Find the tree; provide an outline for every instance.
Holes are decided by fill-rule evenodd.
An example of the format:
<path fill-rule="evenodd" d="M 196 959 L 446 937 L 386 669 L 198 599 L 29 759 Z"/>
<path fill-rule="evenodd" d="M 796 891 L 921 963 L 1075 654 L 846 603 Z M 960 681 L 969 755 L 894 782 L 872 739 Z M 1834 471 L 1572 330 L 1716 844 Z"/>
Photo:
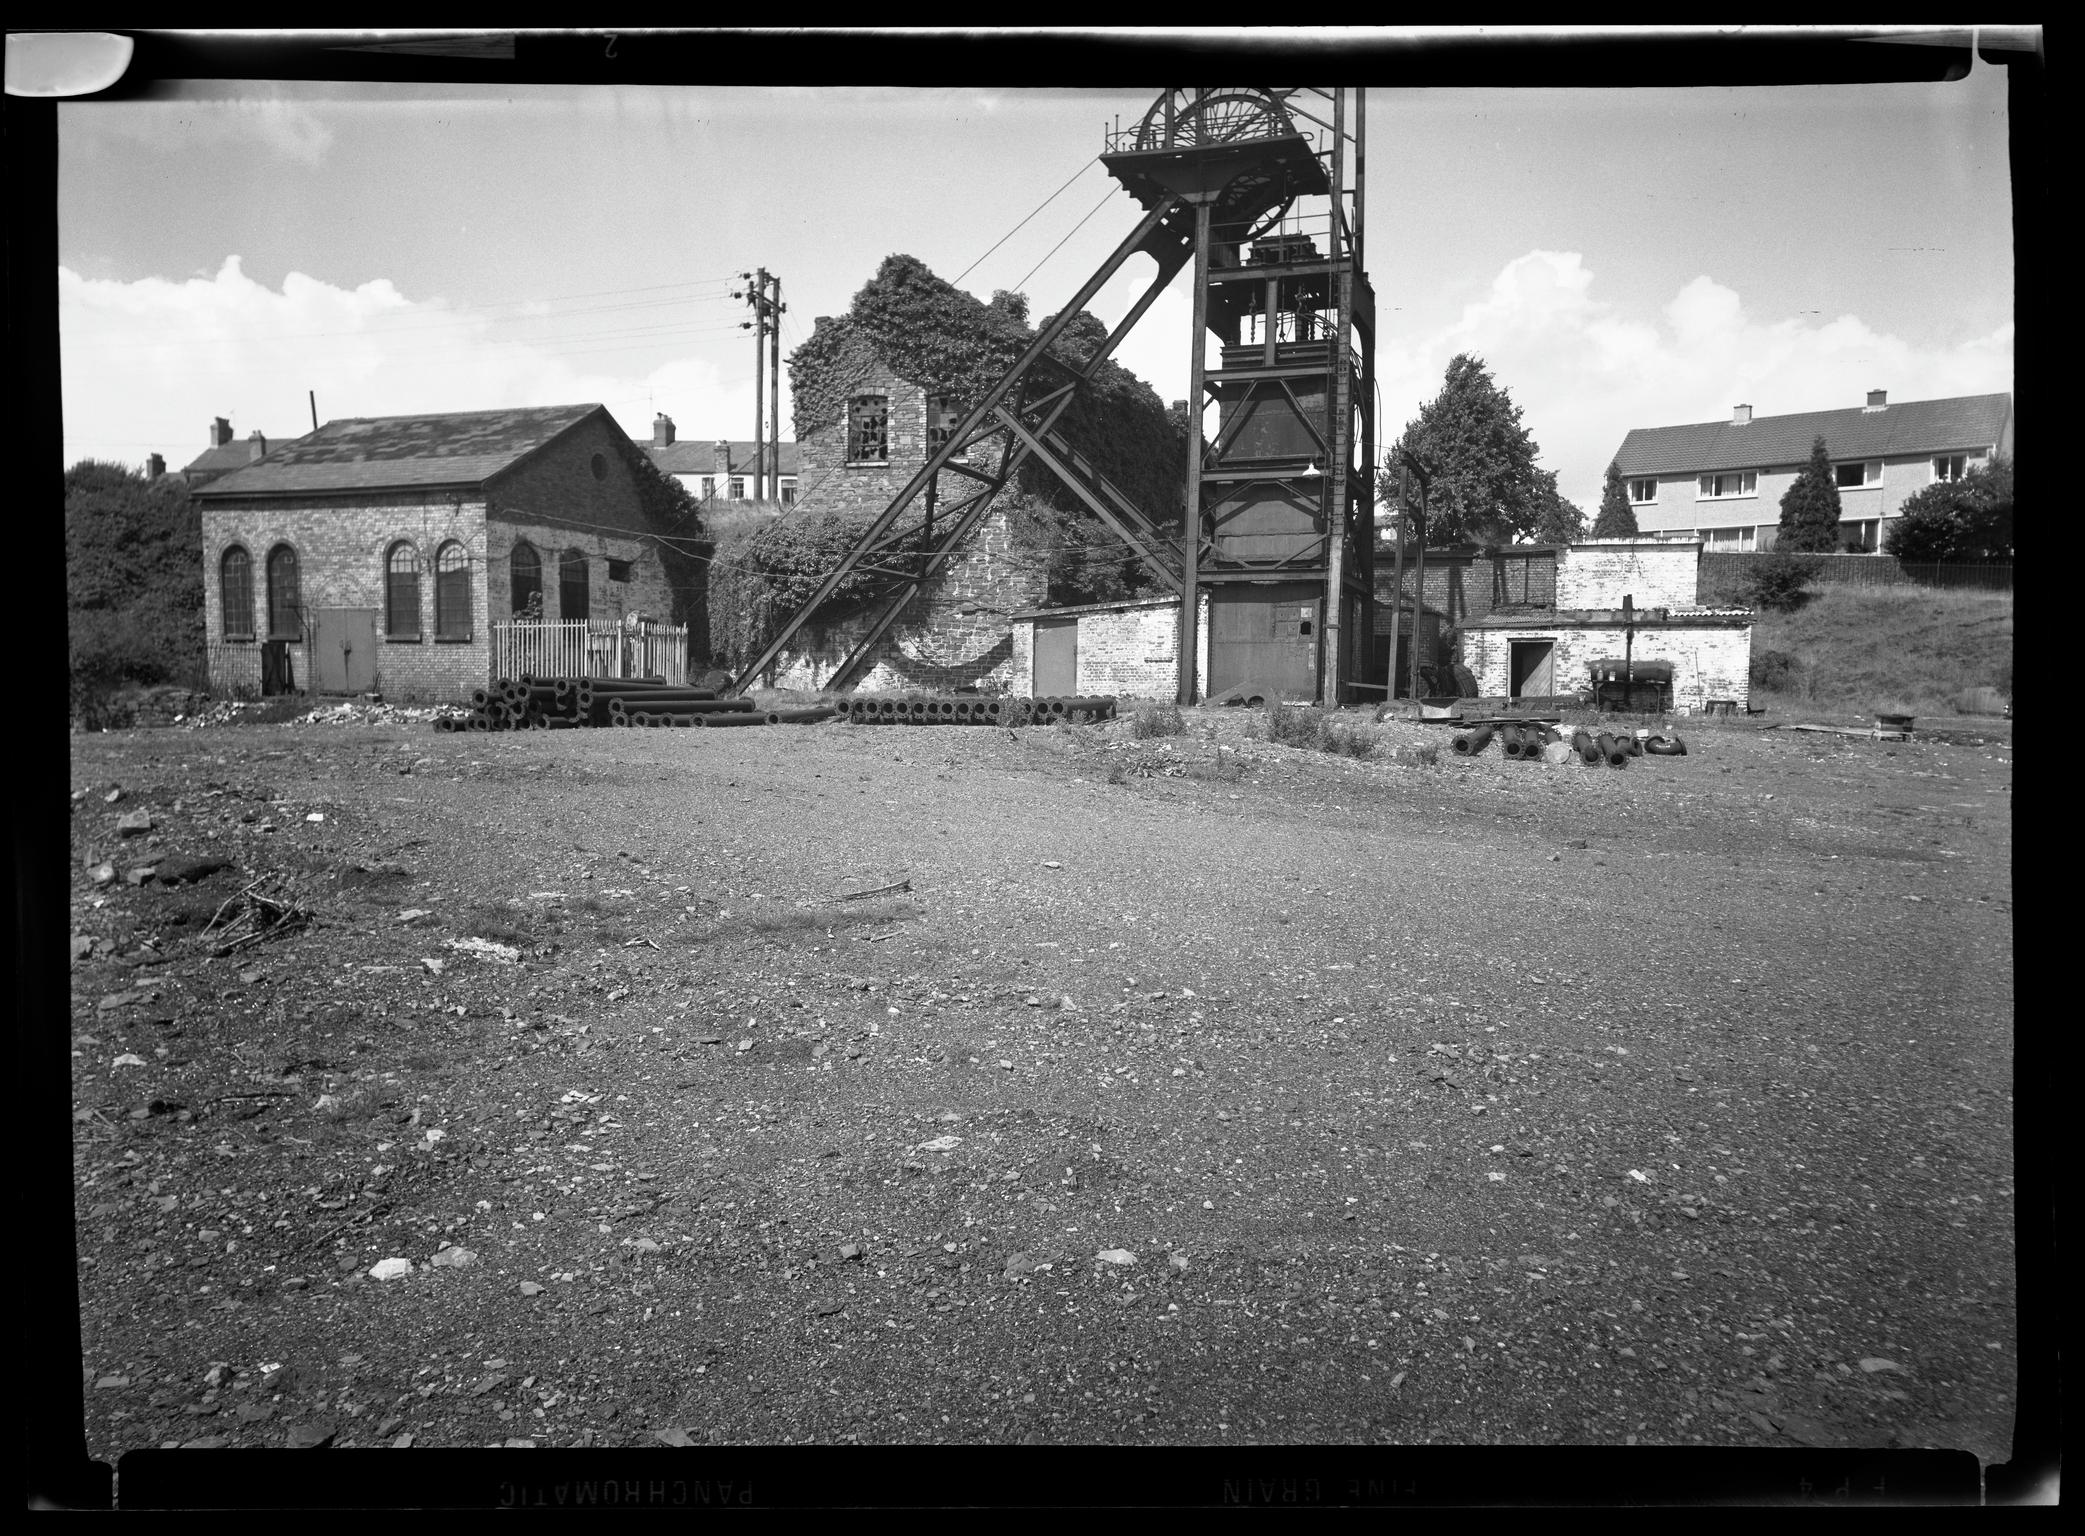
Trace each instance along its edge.
<path fill-rule="evenodd" d="M 1883 548 L 1903 562 L 1938 563 L 2012 559 L 2013 553 L 2013 467 L 2010 458 L 1997 457 L 1971 470 L 1962 480 L 1930 484 L 1906 500 L 1900 518 L 1889 520 Z"/>
<path fill-rule="evenodd" d="M 1400 456 L 1409 450 L 1429 473 L 1427 538 L 1433 544 L 1467 541 L 1488 543 L 1533 537 L 1546 512 L 1554 513 L 1554 480 L 1535 466 L 1539 448 L 1521 422 L 1521 412 L 1476 356 L 1460 354 L 1450 361 L 1441 391 L 1404 430 L 1393 449 L 1379 488 L 1379 499 L 1395 509 Z M 1412 506 L 1417 505 L 1417 480 L 1408 487 Z"/>
<path fill-rule="evenodd" d="M 1536 543 L 1569 544 L 1584 539 L 1586 530 L 1586 516 L 1582 509 L 1557 492 L 1554 472 L 1539 471 L 1545 482 L 1545 501 L 1532 533 Z"/>
<path fill-rule="evenodd" d="M 1816 436 L 1808 461 L 1781 499 L 1776 549 L 1792 553 L 1825 553 L 1839 550 L 1841 539 L 1839 524 L 1841 504 L 1824 436 Z"/>
<path fill-rule="evenodd" d="M 1635 537 L 1640 530 L 1617 463 L 1612 461 L 1606 469 L 1600 509 L 1591 534 L 1594 538 Z"/>

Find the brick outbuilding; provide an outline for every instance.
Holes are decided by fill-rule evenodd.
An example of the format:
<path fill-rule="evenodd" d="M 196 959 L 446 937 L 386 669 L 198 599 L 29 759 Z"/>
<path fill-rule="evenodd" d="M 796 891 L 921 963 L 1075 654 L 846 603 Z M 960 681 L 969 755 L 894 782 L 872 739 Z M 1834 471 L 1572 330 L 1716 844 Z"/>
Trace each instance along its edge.
<path fill-rule="evenodd" d="M 693 531 L 652 526 L 639 485 L 644 455 L 599 403 L 566 406 L 335 421 L 199 488 L 211 684 L 220 689 L 291 683 L 324 692 L 381 691 L 396 699 L 458 700 L 487 681 L 492 667 L 491 626 L 523 616 L 555 621 L 669 617 L 677 595 L 661 553 L 661 538 Z"/>

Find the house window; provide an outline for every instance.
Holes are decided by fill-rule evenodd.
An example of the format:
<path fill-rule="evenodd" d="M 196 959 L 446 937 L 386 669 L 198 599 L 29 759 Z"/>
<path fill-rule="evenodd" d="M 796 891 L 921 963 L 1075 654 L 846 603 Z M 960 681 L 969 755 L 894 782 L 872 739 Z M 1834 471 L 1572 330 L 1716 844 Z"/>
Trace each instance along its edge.
<path fill-rule="evenodd" d="M 266 570 L 269 631 L 270 638 L 296 640 L 302 639 L 301 607 L 298 577 L 298 563 L 295 551 L 287 545 L 279 545 L 269 553 Z"/>
<path fill-rule="evenodd" d="M 632 568 L 632 561 L 611 558 L 607 562 L 607 580 L 614 582 L 626 583 L 631 580 Z"/>
<path fill-rule="evenodd" d="M 436 634 L 439 639 L 468 639 L 471 632 L 471 595 L 468 557 L 462 544 L 452 541 L 439 548 L 436 561 Z"/>
<path fill-rule="evenodd" d="M 796 487 L 794 482 L 784 482 L 780 488 L 780 498 L 782 506 L 790 506 L 794 504 L 796 493 Z"/>
<path fill-rule="evenodd" d="M 1632 478 L 1628 482 L 1628 493 L 1631 502 L 1638 505 L 1654 503 L 1658 500 L 1658 481 L 1656 477 Z"/>
<path fill-rule="evenodd" d="M 1838 489 L 1849 489 L 1882 484 L 1882 466 L 1880 461 L 1865 461 L 1835 465 L 1835 479 Z"/>
<path fill-rule="evenodd" d="M 596 453 L 591 456 L 590 465 L 591 473 L 596 480 L 604 480 L 608 472 L 608 466 L 606 456 L 600 453 Z"/>
<path fill-rule="evenodd" d="M 1753 552 L 1756 548 L 1755 529 L 1749 526 L 1737 528 L 1725 528 L 1702 530 L 1705 552 L 1727 553 L 1734 552 Z"/>
<path fill-rule="evenodd" d="M 712 476 L 701 477 L 701 499 L 705 501 L 714 499 L 716 494 L 716 477 Z"/>
<path fill-rule="evenodd" d="M 542 563 L 540 554 L 527 542 L 518 542 L 513 549 L 510 561 L 510 610 L 516 618 L 541 619 L 542 595 Z"/>
<path fill-rule="evenodd" d="M 955 396 L 944 394 L 928 395 L 926 403 L 926 418 L 927 424 L 926 447 L 930 456 L 950 441 L 962 419 Z"/>
<path fill-rule="evenodd" d="M 730 479 L 729 500 L 743 500 L 746 496 L 746 487 L 747 483 L 745 477 L 734 477 Z"/>
<path fill-rule="evenodd" d="M 1756 495 L 1756 471 L 1744 471 L 1700 475 L 1698 481 L 1698 499 L 1722 499 Z"/>
<path fill-rule="evenodd" d="M 850 399 L 848 413 L 848 446 L 847 457 L 850 462 L 888 462 L 888 396 L 878 394 L 857 396 Z"/>
<path fill-rule="evenodd" d="M 587 561 L 582 553 L 576 550 L 567 550 L 562 557 L 560 565 L 560 618 L 566 621 L 584 620 L 590 617 L 590 581 Z"/>
<path fill-rule="evenodd" d="M 244 548 L 235 546 L 224 551 L 220 564 L 220 584 L 223 634 L 226 639 L 250 639 L 254 637 L 254 615 L 251 558 Z"/>
<path fill-rule="evenodd" d="M 408 542 L 401 541 L 393 545 L 387 553 L 385 565 L 385 632 L 388 637 L 418 639 L 420 631 L 419 561 L 416 549 Z"/>
<path fill-rule="evenodd" d="M 1938 482 L 1953 482 L 1962 480 L 1966 476 L 1968 465 L 1967 454 L 1935 456 L 1932 461 L 1933 481 Z"/>
<path fill-rule="evenodd" d="M 1880 519 L 1875 519 L 1841 522 L 1842 546 L 1847 553 L 1873 553 L 1879 550 Z"/>

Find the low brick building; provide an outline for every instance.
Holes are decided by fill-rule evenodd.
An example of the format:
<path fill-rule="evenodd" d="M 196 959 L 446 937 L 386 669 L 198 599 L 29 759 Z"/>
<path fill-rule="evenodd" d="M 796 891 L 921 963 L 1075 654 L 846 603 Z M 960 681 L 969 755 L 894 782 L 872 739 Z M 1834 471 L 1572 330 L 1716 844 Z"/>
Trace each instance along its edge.
<path fill-rule="evenodd" d="M 1047 593 L 1043 560 L 1017 547 L 1005 512 L 995 507 L 878 642 L 873 660 L 854 683 L 861 691 L 978 689 L 995 692 L 1011 686 L 1014 667 L 1014 614 L 1036 607 Z M 888 506 L 959 420 L 952 401 L 873 357 L 863 355 L 835 396 L 836 406 L 828 419 L 810 424 L 798 417 L 797 464 L 801 488 L 794 515 L 808 519 L 832 512 L 872 518 Z M 772 686 L 821 689 L 852 652 L 869 624 L 868 612 L 815 617 L 769 674 Z M 972 446 L 969 458 L 981 466 L 995 462 L 1001 445 L 990 437 Z M 949 495 L 976 482 L 948 471 Z"/>
<path fill-rule="evenodd" d="M 1168 597 L 1027 610 L 1013 614 L 1012 658 L 1008 691 L 1019 697 L 1097 695 L 1168 700 L 1177 697 L 1180 599 Z M 1198 675 L 1207 675 L 1209 595 L 1202 593 L 1200 603 Z"/>
<path fill-rule="evenodd" d="M 585 405 L 337 421 L 195 491 L 201 518 L 211 682 L 218 690 L 290 683 L 322 692 L 380 691 L 399 699 L 458 700 L 487 681 L 492 669 L 491 626 L 524 615 L 548 622 L 669 616 L 676 604 L 656 535 L 680 532 L 650 527 L 636 477 L 642 455 L 603 406 Z"/>
<path fill-rule="evenodd" d="M 754 492 L 760 468 L 776 483 L 776 494 L 765 502 L 776 509 L 794 505 L 801 479 L 796 443 L 767 444 L 762 454 L 751 440 L 680 441 L 673 418 L 660 412 L 654 417 L 652 439 L 645 447 L 656 467 L 677 479 L 698 503 L 759 501 Z"/>
<path fill-rule="evenodd" d="M 1457 629 L 1458 657 L 1476 677 L 1480 693 L 1489 697 L 1548 696 L 1590 687 L 1594 663 L 1610 659 L 1671 663 L 1673 707 L 1697 712 L 1716 700 L 1747 707 L 1753 613 L 1747 609 L 1705 607 L 1696 600 L 1700 547 L 1695 541 L 1625 538 L 1587 541 L 1557 550 L 1553 606 L 1516 602 L 1466 620 Z"/>

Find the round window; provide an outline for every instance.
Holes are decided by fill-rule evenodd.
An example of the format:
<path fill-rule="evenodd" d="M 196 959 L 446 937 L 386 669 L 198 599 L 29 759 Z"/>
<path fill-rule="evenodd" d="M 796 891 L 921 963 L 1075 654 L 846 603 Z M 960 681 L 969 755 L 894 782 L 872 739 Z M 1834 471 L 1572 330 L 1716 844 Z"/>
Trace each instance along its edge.
<path fill-rule="evenodd" d="M 601 480 L 606 478 L 608 466 L 605 456 L 596 452 L 591 458 L 591 467 L 594 478 Z"/>

